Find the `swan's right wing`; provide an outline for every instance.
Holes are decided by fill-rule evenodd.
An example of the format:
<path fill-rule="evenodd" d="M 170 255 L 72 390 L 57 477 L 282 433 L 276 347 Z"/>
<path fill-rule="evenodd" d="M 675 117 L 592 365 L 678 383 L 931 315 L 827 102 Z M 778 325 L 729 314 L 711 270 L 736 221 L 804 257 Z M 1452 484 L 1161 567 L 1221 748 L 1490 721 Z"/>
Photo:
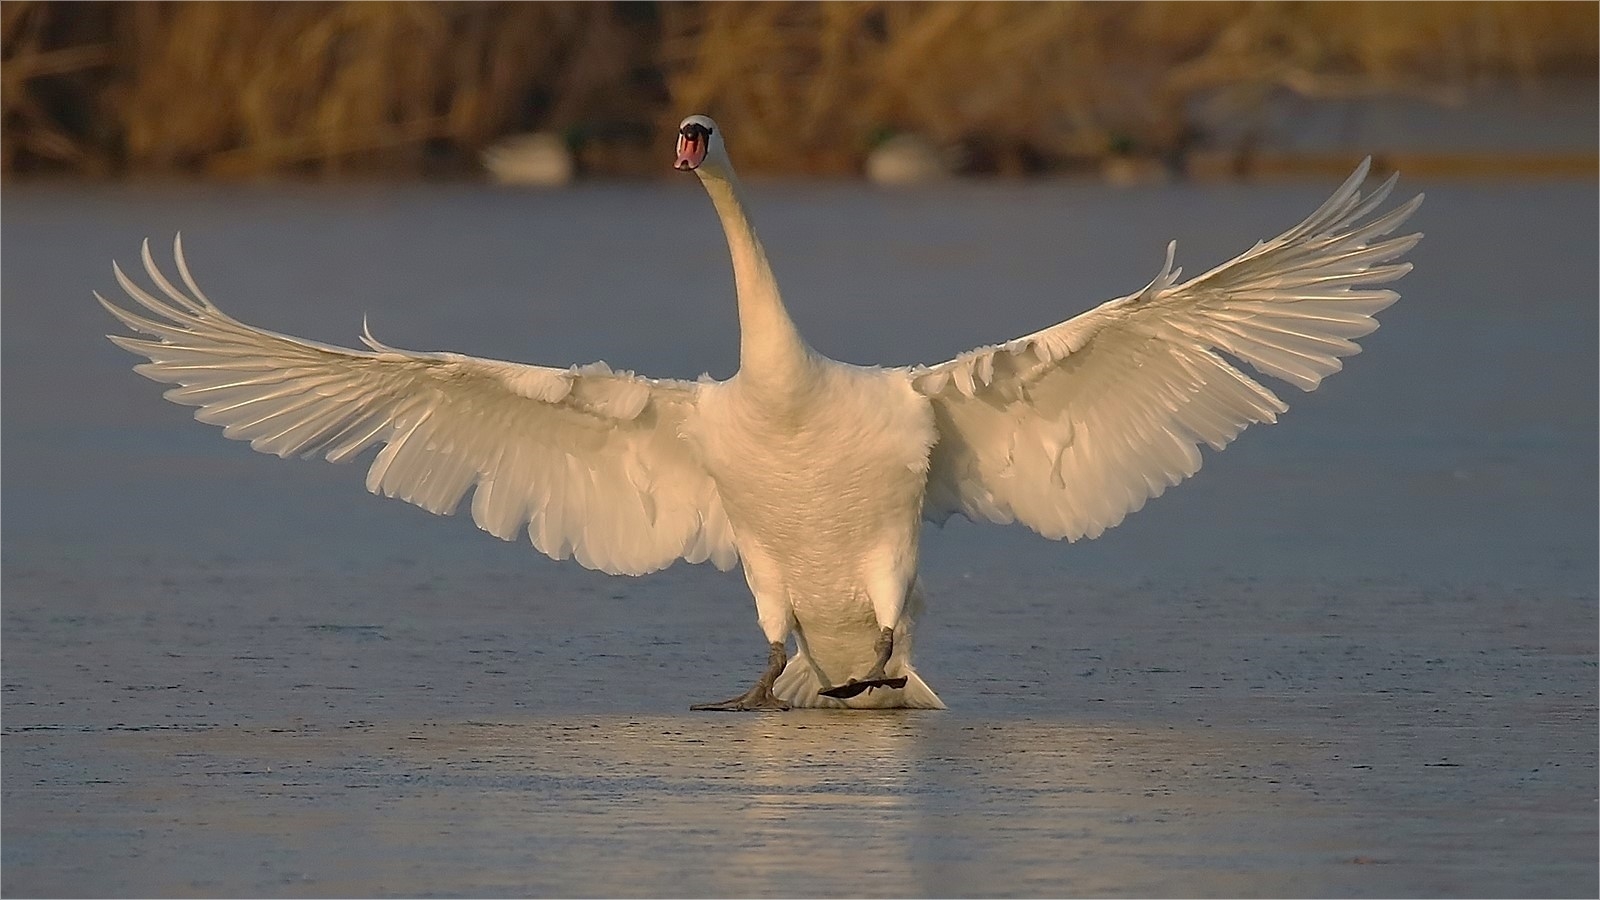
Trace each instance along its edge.
<path fill-rule="evenodd" d="M 450 514 L 473 486 L 472 515 L 480 528 L 510 541 L 525 529 L 535 547 L 557 560 L 571 556 L 587 567 L 617 574 L 640 574 L 663 568 L 679 558 L 730 568 L 738 558 L 719 494 L 682 432 L 696 410 L 698 384 L 646 379 L 599 364 L 562 370 L 445 353 L 420 353 L 389 347 L 364 334 L 369 351 L 352 350 L 289 337 L 244 324 L 220 311 L 196 286 L 176 244 L 177 267 L 188 292 L 176 288 L 155 266 L 146 243 L 143 256 L 148 274 L 164 297 L 153 297 L 116 268 L 118 283 L 154 317 L 136 314 L 95 295 L 120 322 L 155 339 L 110 336 L 116 344 L 151 361 L 135 368 L 148 378 L 178 385 L 164 395 L 173 402 L 198 407 L 196 419 L 224 427 L 224 435 L 281 457 L 321 455 L 341 463 L 378 444 L 385 445 L 368 470 L 366 485 L 372 492 L 405 500 L 435 513 Z"/>
<path fill-rule="evenodd" d="M 1179 284 L 1170 245 L 1165 268 L 1149 286 L 1054 326 L 1000 345 L 979 348 L 940 365 L 912 370 L 914 386 L 931 400 L 939 436 L 931 455 L 924 517 L 940 523 L 956 512 L 977 521 L 1022 522 L 1049 538 L 1093 538 L 1201 467 L 1200 443 L 1220 450 L 1250 423 L 1274 422 L 1287 405 L 1225 358 L 1224 353 L 1309 392 L 1341 367 L 1340 358 L 1360 351 L 1354 340 L 1377 328 L 1375 314 L 1397 300 L 1396 292 L 1378 287 L 1407 273 L 1411 264 L 1397 261 L 1422 235 L 1388 236 L 1418 207 L 1421 196 L 1371 221 L 1363 222 L 1391 191 L 1393 178 L 1366 197 L 1359 190 L 1369 167 L 1365 162 L 1323 206 L 1299 225 L 1199 277 Z"/>

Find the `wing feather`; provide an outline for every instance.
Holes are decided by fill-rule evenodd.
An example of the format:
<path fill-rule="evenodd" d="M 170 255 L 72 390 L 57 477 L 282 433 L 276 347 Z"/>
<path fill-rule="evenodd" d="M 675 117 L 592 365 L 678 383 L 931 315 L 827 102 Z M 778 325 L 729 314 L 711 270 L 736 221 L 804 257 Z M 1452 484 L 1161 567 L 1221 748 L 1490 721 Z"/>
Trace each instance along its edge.
<path fill-rule="evenodd" d="M 182 290 L 158 268 L 146 241 L 140 255 L 158 298 L 114 265 L 115 280 L 143 313 L 94 296 L 124 326 L 147 337 L 109 336 L 119 346 L 150 361 L 134 368 L 150 379 L 176 385 L 164 395 L 175 403 L 197 407 L 195 417 L 264 453 L 346 461 L 381 443 L 366 476 L 367 490 L 450 515 L 472 489 L 471 513 L 478 526 L 506 541 L 524 532 L 538 549 L 556 558 L 575 557 L 585 566 L 613 573 L 639 574 L 662 568 L 681 558 L 730 568 L 737 558 L 719 495 L 683 435 L 696 413 L 697 384 L 646 379 L 598 363 L 564 370 L 441 353 L 409 352 L 380 343 L 363 325 L 364 350 L 352 350 L 282 335 L 241 323 L 222 312 L 201 292 L 187 266 L 180 239 L 173 245 Z"/>
<path fill-rule="evenodd" d="M 932 401 L 940 437 L 932 452 L 924 516 L 937 523 L 954 514 L 1002 523 L 1020 521 L 1050 538 L 1095 537 L 1201 467 L 1200 443 L 1220 451 L 1250 424 L 1274 422 L 1288 406 L 1229 359 L 1310 392 L 1361 348 L 1354 342 L 1378 327 L 1375 315 L 1398 299 L 1398 293 L 1378 286 L 1402 277 L 1412 265 L 1398 260 L 1421 239 L 1420 233 L 1387 238 L 1417 209 L 1421 195 L 1367 222 L 1397 183 L 1394 175 L 1364 197 L 1359 191 L 1368 174 L 1369 159 L 1305 221 L 1206 273 L 1180 284 L 1171 243 L 1161 270 L 1144 289 L 1023 338 L 967 352 L 944 364 L 913 370 L 913 384 Z"/>

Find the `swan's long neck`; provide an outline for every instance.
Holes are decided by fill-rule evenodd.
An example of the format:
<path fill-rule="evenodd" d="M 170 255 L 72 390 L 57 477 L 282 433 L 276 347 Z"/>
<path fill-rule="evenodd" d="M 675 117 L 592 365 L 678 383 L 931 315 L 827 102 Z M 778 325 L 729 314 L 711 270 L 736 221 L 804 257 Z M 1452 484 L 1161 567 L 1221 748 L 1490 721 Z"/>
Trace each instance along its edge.
<path fill-rule="evenodd" d="M 746 214 L 737 177 L 730 171 L 708 171 L 701 169 L 699 174 L 720 218 L 730 251 L 734 273 L 741 335 L 740 374 L 749 380 L 774 384 L 795 384 L 812 362 L 812 354 L 787 313 L 764 250 Z"/>

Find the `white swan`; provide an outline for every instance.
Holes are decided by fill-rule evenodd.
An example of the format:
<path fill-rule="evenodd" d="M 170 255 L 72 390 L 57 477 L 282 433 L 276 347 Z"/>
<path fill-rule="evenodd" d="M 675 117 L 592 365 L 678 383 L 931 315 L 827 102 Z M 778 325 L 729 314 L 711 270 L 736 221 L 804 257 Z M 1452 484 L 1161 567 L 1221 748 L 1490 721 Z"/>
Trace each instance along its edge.
<path fill-rule="evenodd" d="M 910 664 L 911 625 L 922 603 L 915 578 L 920 524 L 960 514 L 974 520 L 1019 521 L 1051 539 L 1094 537 L 1201 467 L 1200 443 L 1219 450 L 1250 423 L 1275 421 L 1286 405 L 1221 354 L 1308 391 L 1340 366 L 1398 294 L 1378 287 L 1411 269 L 1398 259 L 1422 236 L 1386 237 L 1417 208 L 1422 196 L 1367 222 L 1395 181 L 1362 196 L 1366 162 L 1306 221 L 1197 278 L 1179 283 L 1171 244 L 1161 273 L 1147 287 L 1044 330 L 930 367 L 868 368 L 834 362 L 807 346 L 787 314 L 714 121 L 691 115 L 679 128 L 676 168 L 697 172 L 720 217 L 732 257 L 741 334 L 739 372 L 726 382 L 654 380 L 595 364 L 564 369 L 389 348 L 364 333 L 365 352 L 302 340 L 251 327 L 221 312 L 198 288 L 175 241 L 182 290 L 164 277 L 144 244 L 144 265 L 162 297 L 151 296 L 115 267 L 117 281 L 153 318 L 98 300 L 124 324 L 155 339 L 111 336 L 115 343 L 150 360 L 136 371 L 175 385 L 166 398 L 199 408 L 195 416 L 263 452 L 344 460 L 383 443 L 366 477 L 368 490 L 449 514 L 473 486 L 472 517 L 486 531 L 509 541 L 525 530 L 539 551 L 611 573 L 643 574 L 682 560 L 743 567 L 770 650 L 768 665 L 749 692 L 699 710 L 830 706 L 943 708 Z"/>

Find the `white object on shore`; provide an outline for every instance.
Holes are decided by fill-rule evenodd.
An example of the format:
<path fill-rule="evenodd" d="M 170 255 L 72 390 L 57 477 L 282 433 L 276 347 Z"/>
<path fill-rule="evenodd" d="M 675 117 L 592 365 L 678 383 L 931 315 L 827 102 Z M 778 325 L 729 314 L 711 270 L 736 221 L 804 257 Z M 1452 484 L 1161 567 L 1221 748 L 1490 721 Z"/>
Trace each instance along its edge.
<path fill-rule="evenodd" d="M 1170 170 L 1158 160 L 1153 159 L 1114 155 L 1106 158 L 1101 164 L 1101 176 L 1104 183 L 1117 187 L 1129 187 L 1167 183 L 1171 178 Z"/>
<path fill-rule="evenodd" d="M 919 184 L 942 180 L 951 177 L 952 168 L 946 155 L 929 141 L 915 134 L 900 134 L 889 138 L 869 153 L 865 167 L 867 177 L 874 183 L 891 186 Z"/>
<path fill-rule="evenodd" d="M 506 184 L 545 187 L 559 187 L 571 182 L 575 174 L 575 161 L 566 141 L 560 136 L 552 133 L 543 132 L 510 136 L 486 149 L 481 156 L 484 164 L 495 182 Z"/>

